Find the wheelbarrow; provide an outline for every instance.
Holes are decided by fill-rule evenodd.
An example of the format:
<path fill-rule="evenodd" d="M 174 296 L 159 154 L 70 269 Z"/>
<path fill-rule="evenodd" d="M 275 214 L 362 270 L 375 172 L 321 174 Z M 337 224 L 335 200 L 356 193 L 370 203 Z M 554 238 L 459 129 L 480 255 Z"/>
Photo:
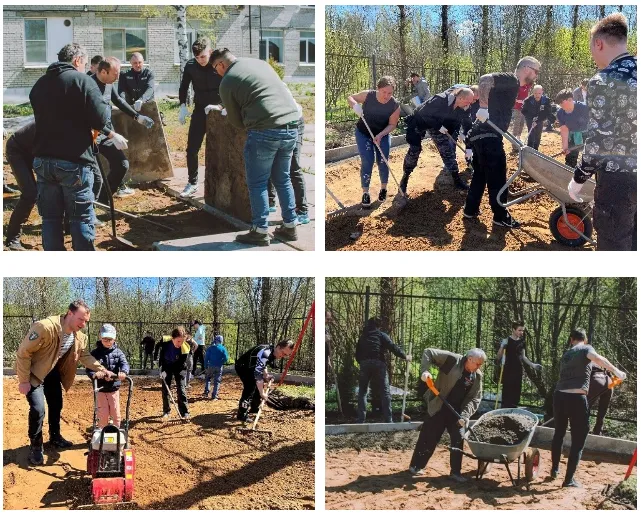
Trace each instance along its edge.
<path fill-rule="evenodd" d="M 591 179 L 586 182 L 581 191 L 582 203 L 578 203 L 570 197 L 567 189 L 569 182 L 573 179 L 574 170 L 526 145 L 507 131 L 503 131 L 490 120 L 486 120 L 488 124 L 511 143 L 519 148 L 519 163 L 517 171 L 509 178 L 499 192 L 497 198 L 498 204 L 505 208 L 524 202 L 532 197 L 542 193 L 549 195 L 559 206 L 551 214 L 549 220 L 549 229 L 556 240 L 565 245 L 573 247 L 579 247 L 588 243 L 592 245 L 597 244 L 591 237 L 593 231 L 592 216 L 595 182 Z M 517 197 L 502 203 L 501 197 L 516 179 L 525 174 L 536 182 L 538 186 L 518 191 L 511 191 L 510 196 Z"/>
<path fill-rule="evenodd" d="M 538 477 L 540 458 L 539 450 L 535 448 L 528 448 L 534 434 L 538 419 L 536 415 L 526 410 L 515 408 L 508 408 L 494 410 L 486 413 L 477 420 L 475 427 L 492 417 L 510 414 L 518 414 L 526 416 L 532 419 L 534 423 L 528 435 L 518 443 L 513 445 L 501 445 L 477 441 L 472 439 L 469 430 L 464 436 L 472 453 L 455 448 L 450 449 L 461 452 L 466 456 L 478 461 L 476 479 L 480 479 L 487 470 L 490 463 L 504 464 L 513 486 L 517 488 L 522 479 L 521 474 L 521 465 L 523 461 L 526 490 L 529 490 L 530 483 Z M 517 462 L 517 476 L 513 476 L 509 465 L 515 461 Z"/>

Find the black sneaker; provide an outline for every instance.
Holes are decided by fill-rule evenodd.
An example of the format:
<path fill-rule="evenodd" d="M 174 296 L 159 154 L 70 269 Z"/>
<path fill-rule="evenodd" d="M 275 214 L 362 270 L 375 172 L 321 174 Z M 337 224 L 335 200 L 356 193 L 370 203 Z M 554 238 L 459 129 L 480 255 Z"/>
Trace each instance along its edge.
<path fill-rule="evenodd" d="M 579 482 L 574 479 L 569 480 L 571 481 L 566 482 L 564 481 L 562 485 L 562 487 L 567 487 L 582 488 L 582 486 Z"/>
<path fill-rule="evenodd" d="M 269 246 L 270 242 L 269 233 L 262 233 L 257 231 L 257 227 L 253 226 L 246 234 L 240 234 L 234 239 L 238 242 L 250 245 L 261 246 Z"/>
<path fill-rule="evenodd" d="M 449 476 L 450 478 L 459 483 L 466 483 L 468 480 L 468 478 L 458 473 L 453 473 L 452 471 Z"/>
<path fill-rule="evenodd" d="M 469 190 L 469 186 L 462 180 L 458 174 L 452 174 L 455 188 L 461 190 Z"/>
<path fill-rule="evenodd" d="M 285 225 L 281 225 L 276 227 L 274 231 L 274 237 L 275 237 L 281 240 L 291 241 L 295 241 L 298 239 L 296 226 L 292 227 L 286 227 Z"/>
<path fill-rule="evenodd" d="M 19 238 L 15 238 L 11 240 L 7 240 L 5 243 L 5 247 L 7 250 L 14 251 L 26 251 L 26 248 L 23 247 L 21 243 Z"/>
<path fill-rule="evenodd" d="M 362 198 L 362 207 L 365 208 L 370 208 L 371 204 L 371 199 L 369 193 L 363 193 Z"/>
<path fill-rule="evenodd" d="M 65 439 L 60 435 L 54 435 L 50 440 L 50 444 L 58 448 L 68 448 L 73 446 L 73 443 Z"/>
<path fill-rule="evenodd" d="M 41 444 L 39 445 L 30 445 L 30 449 L 28 459 L 31 464 L 36 466 L 44 464 L 44 459 L 43 448 Z"/>
<path fill-rule="evenodd" d="M 518 228 L 522 225 L 520 223 L 511 217 L 511 215 L 507 214 L 507 216 L 501 220 L 498 220 L 494 219 L 493 222 L 494 225 L 500 226 L 512 229 L 514 228 Z"/>
<path fill-rule="evenodd" d="M 8 194 L 15 195 L 20 194 L 20 190 L 13 188 L 5 184 L 3 184 L 3 194 Z"/>
<path fill-rule="evenodd" d="M 552 469 L 550 473 L 550 477 L 553 479 L 556 479 L 558 477 L 559 471 L 558 469 Z"/>
<path fill-rule="evenodd" d="M 387 196 L 387 189 L 381 189 L 379 193 L 378 200 L 382 202 L 386 200 Z"/>

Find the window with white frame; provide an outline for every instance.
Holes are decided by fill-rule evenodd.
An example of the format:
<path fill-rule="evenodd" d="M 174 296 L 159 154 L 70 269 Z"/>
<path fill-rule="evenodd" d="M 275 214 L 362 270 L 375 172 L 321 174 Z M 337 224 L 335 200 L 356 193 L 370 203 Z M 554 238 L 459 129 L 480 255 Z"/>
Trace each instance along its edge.
<path fill-rule="evenodd" d="M 307 31 L 300 31 L 300 62 L 303 64 L 315 64 L 315 33 Z"/>
<path fill-rule="evenodd" d="M 115 18 L 103 18 L 103 31 L 104 49 L 105 55 L 115 57 L 121 60 L 122 63 L 128 62 L 134 52 L 139 52 L 146 60 L 147 36 L 147 21 L 143 19 Z"/>
<path fill-rule="evenodd" d="M 41 19 L 24 19 L 25 50 L 25 63 L 30 65 L 39 64 L 47 64 L 47 21 L 45 17 Z"/>
<path fill-rule="evenodd" d="M 268 60 L 271 56 L 276 62 L 283 63 L 283 32 L 274 30 L 263 30 L 259 46 L 259 58 L 263 60 Z"/>

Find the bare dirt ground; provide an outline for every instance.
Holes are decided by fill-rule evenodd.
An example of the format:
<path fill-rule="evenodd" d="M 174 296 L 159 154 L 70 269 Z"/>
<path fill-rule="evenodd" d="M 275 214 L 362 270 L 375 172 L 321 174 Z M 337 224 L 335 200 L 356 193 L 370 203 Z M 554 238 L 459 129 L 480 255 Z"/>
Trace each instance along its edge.
<path fill-rule="evenodd" d="M 522 223 L 522 227 L 512 231 L 492 225 L 492 215 L 486 191 L 481 206 L 482 213 L 478 220 L 463 220 L 462 211 L 466 194 L 457 190 L 437 177 L 442 169 L 442 160 L 431 142 L 424 141 L 418 166 L 412 174 L 408 189 L 409 203 L 401 212 L 392 207 L 392 199 L 398 190 L 394 180 L 390 175 L 388 199 L 382 206 L 376 201 L 370 211 L 359 210 L 358 215 L 343 216 L 326 220 L 326 250 L 580 250 L 589 251 L 590 247 L 570 248 L 555 241 L 548 227 L 549 216 L 558 205 L 545 194 L 509 208 L 513 217 Z M 354 158 L 325 166 L 326 183 L 344 205 L 360 204 L 362 192 L 360 185 L 360 158 Z M 560 134 L 544 132 L 539 150 L 546 155 L 554 155 L 561 150 Z M 392 150 L 389 161 L 396 179 L 401 180 L 403 160 L 407 150 L 407 145 Z M 518 168 L 517 156 L 510 155 L 511 145 L 505 141 L 505 148 L 508 155 L 508 177 Z M 377 198 L 379 189 L 378 173 L 375 167 L 370 190 L 373 200 Z M 326 201 L 326 213 L 339 208 L 328 195 Z M 460 170 L 465 170 L 466 166 L 462 151 L 456 150 Z M 531 186 L 518 179 L 515 186 Z M 463 178 L 469 183 L 469 174 L 463 174 Z M 563 155 L 558 158 L 563 163 Z"/>
<path fill-rule="evenodd" d="M 258 428 L 272 431 L 273 435 L 238 436 L 232 429 L 240 425 L 235 416 L 241 385 L 237 377 L 225 374 L 218 402 L 202 399 L 203 381 L 195 380 L 188 391 L 192 421 L 186 424 L 161 423 L 162 408 L 160 385 L 157 379 L 134 377 L 135 390 L 132 403 L 130 436 L 136 457 L 134 509 L 314 509 L 314 413 L 310 411 L 280 411 L 265 409 Z M 45 444 L 45 465 L 37 468 L 28 467 L 27 402 L 18 392 L 16 377 L 6 377 L 4 381 L 3 406 L 4 410 L 3 473 L 4 509 L 67 509 L 90 503 L 90 479 L 86 472 L 86 442 L 92 418 L 91 387 L 86 377 L 78 378 L 69 393 L 65 394 L 61 433 L 75 444 L 72 448 L 58 453 Z M 45 441 L 48 441 L 48 428 L 45 421 Z M 126 394 L 123 390 L 120 397 L 124 401 Z"/>
<path fill-rule="evenodd" d="M 470 480 L 462 485 L 449 479 L 449 452 L 444 445 L 438 446 L 428 465 L 426 476 L 413 477 L 407 472 L 418 433 L 398 432 L 383 439 L 380 434 L 337 436 L 326 437 L 326 508 L 351 510 L 362 509 L 454 510 L 503 509 L 536 510 L 565 510 L 622 509 L 626 507 L 610 502 L 602 493 L 608 484 L 616 484 L 623 479 L 627 466 L 581 461 L 576 477 L 583 485 L 583 489 L 561 488 L 565 466 L 565 457 L 561 462 L 561 476 L 555 480 L 548 479 L 551 459 L 550 452 L 541 450 L 541 465 L 539 476 L 531 485 L 528 492 L 525 487 L 514 489 L 504 466 L 493 464 L 480 481 L 475 479 L 476 461 L 464 456 L 462 472 Z M 517 465 L 513 463 L 511 473 L 516 474 Z"/>

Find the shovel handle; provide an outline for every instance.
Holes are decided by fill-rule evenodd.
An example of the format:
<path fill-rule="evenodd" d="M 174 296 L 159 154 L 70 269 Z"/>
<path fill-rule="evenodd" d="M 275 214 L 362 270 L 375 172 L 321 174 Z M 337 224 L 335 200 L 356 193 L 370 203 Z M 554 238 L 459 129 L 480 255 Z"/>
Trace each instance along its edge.
<path fill-rule="evenodd" d="M 624 381 L 617 377 L 613 377 L 612 380 L 612 381 L 608 386 L 609 389 L 612 389 L 617 386 L 623 382 Z"/>
<path fill-rule="evenodd" d="M 428 377 L 426 382 L 429 389 L 437 396 L 439 396 L 439 392 L 436 388 L 433 381 L 432 377 Z"/>
<path fill-rule="evenodd" d="M 399 191 L 401 192 L 404 197 L 407 195 L 401 191 L 400 185 L 394 174 L 391 169 L 391 167 L 380 146 L 376 141 L 372 131 L 366 121 L 364 115 L 360 117 L 363 122 L 369 133 L 383 160 L 387 166 L 390 174 L 394 180 L 397 186 Z M 391 140 L 390 145 L 391 147 Z"/>

